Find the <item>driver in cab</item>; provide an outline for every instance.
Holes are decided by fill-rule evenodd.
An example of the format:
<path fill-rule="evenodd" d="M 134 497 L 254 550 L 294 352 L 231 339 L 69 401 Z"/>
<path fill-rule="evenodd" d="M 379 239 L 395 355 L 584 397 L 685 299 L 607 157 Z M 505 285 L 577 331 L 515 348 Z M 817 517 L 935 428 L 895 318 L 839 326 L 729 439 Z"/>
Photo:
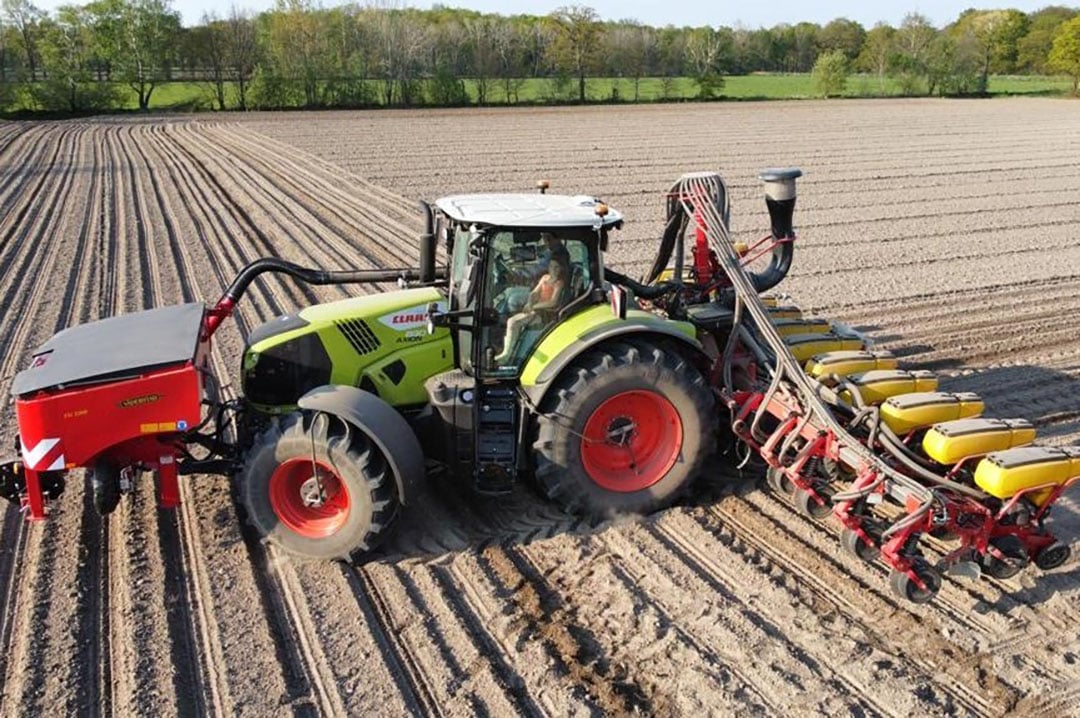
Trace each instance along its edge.
<path fill-rule="evenodd" d="M 502 352 L 494 358 L 496 363 L 501 364 L 506 362 L 510 357 L 523 329 L 540 317 L 540 312 L 559 309 L 566 294 L 568 273 L 566 249 L 562 246 L 563 254 L 553 252 L 547 266 L 547 272 L 542 275 L 530 294 L 522 311 L 509 318 Z"/>

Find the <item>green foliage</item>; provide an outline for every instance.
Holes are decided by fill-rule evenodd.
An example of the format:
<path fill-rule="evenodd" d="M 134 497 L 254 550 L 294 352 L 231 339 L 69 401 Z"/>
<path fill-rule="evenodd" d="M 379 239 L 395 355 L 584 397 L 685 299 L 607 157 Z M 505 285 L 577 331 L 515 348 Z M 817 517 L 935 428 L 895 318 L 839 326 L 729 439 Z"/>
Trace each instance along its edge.
<path fill-rule="evenodd" d="M 985 94 L 987 90 L 987 76 L 983 74 L 985 53 L 982 45 L 969 33 L 956 37 L 949 34 L 942 34 L 935 38 L 928 51 L 926 68 L 928 84 L 927 93 L 945 96 L 964 96 Z"/>
<path fill-rule="evenodd" d="M 256 109 L 279 109 L 302 106 L 306 99 L 300 83 L 285 78 L 268 68 L 261 67 L 256 70 L 251 82 L 250 94 L 251 98 L 251 106 Z"/>
<path fill-rule="evenodd" d="M 927 79 L 930 73 L 930 52 L 938 33 L 926 17 L 913 12 L 906 16 L 894 36 L 894 51 L 889 61 L 889 72 L 899 83 L 904 95 L 913 95 L 927 90 L 928 83 Z"/>
<path fill-rule="evenodd" d="M 587 100 L 586 93 L 586 78 L 594 65 L 600 47 L 601 27 L 597 14 L 591 7 L 579 6 L 560 7 L 550 16 L 553 38 L 551 49 L 558 74 L 576 77 L 578 82 L 578 101 L 583 103 Z"/>
<path fill-rule="evenodd" d="M 468 97 L 464 82 L 455 76 L 453 72 L 447 67 L 441 67 L 431 81 L 430 86 L 430 94 L 433 104 L 440 106 L 461 106 L 468 103 Z"/>
<path fill-rule="evenodd" d="M 325 7 L 320 0 L 279 0 L 274 9 L 252 16 L 235 10 L 223 18 L 211 13 L 193 28 L 181 28 L 171 0 L 98 0 L 45 14 L 29 0 L 0 0 L 0 109 L 55 109 L 67 112 L 130 107 L 151 108 L 346 107 L 642 101 L 830 95 L 975 94 L 986 92 L 1054 92 L 1062 83 L 992 79 L 993 72 L 1071 72 L 1067 48 L 1050 66 L 1053 40 L 1077 10 L 1053 6 L 1028 15 L 1012 10 L 968 10 L 941 31 L 920 15 L 909 15 L 897 29 L 881 23 L 869 30 L 843 17 L 823 25 L 802 22 L 769 28 L 649 27 L 633 21 L 603 22 L 592 8 L 577 5 L 561 8 L 548 16 L 504 16 L 438 6 L 431 10 L 354 4 Z M 834 78 L 856 69 L 865 74 L 846 84 Z M 837 55 L 847 62 L 843 73 Z"/>
<path fill-rule="evenodd" d="M 817 37 L 818 45 L 823 52 L 838 51 L 842 52 L 849 62 L 854 62 L 860 55 L 867 37 L 867 32 L 860 23 L 843 18 L 839 18 L 830 22 L 823 27 Z"/>
<path fill-rule="evenodd" d="M 720 95 L 724 85 L 724 80 L 723 76 L 715 72 L 711 72 L 706 74 L 695 77 L 694 79 L 697 86 L 697 91 L 696 98 L 705 100 L 715 98 Z"/>
<path fill-rule="evenodd" d="M 1029 25 L 1027 34 L 1018 41 L 1016 71 L 1026 74 L 1047 74 L 1050 69 L 1047 62 L 1052 46 L 1054 36 L 1061 25 L 1079 14 L 1075 9 L 1058 6 L 1051 6 L 1029 15 Z"/>
<path fill-rule="evenodd" d="M 842 95 L 845 91 L 850 70 L 847 56 L 841 50 L 833 50 L 819 56 L 813 68 L 812 77 L 815 88 L 820 95 L 826 98 Z"/>
<path fill-rule="evenodd" d="M 1054 69 L 1068 75 L 1072 80 L 1072 94 L 1076 97 L 1080 83 L 1080 16 L 1062 24 L 1056 32 L 1048 60 L 1048 64 Z"/>
<path fill-rule="evenodd" d="M 973 51 L 978 51 L 982 60 L 984 77 L 992 72 L 1007 73 L 1015 71 L 1018 51 L 1018 43 L 1028 30 L 1028 17 L 1018 10 L 966 10 L 948 30 L 959 41 L 965 37 L 972 43 Z"/>
<path fill-rule="evenodd" d="M 867 33 L 855 65 L 860 69 L 866 72 L 873 73 L 877 78 L 877 94 L 885 94 L 888 73 L 890 69 L 890 64 L 896 51 L 895 46 L 896 30 L 887 24 L 879 23 Z"/>

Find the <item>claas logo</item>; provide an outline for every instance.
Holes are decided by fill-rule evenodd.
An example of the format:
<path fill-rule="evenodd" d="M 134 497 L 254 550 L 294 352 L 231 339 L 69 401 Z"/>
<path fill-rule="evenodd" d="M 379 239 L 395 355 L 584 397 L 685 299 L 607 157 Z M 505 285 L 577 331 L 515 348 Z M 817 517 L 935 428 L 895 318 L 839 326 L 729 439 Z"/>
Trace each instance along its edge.
<path fill-rule="evenodd" d="M 402 309 L 390 314 L 379 317 L 379 321 L 384 325 L 398 332 L 405 331 L 426 326 L 428 315 L 428 305 L 420 305 Z M 439 303 L 439 311 L 445 311 L 445 303 Z"/>
<path fill-rule="evenodd" d="M 123 408 L 133 408 L 143 406 L 157 402 L 162 399 L 164 395 L 158 394 L 149 394 L 130 398 L 118 402 L 118 407 Z"/>

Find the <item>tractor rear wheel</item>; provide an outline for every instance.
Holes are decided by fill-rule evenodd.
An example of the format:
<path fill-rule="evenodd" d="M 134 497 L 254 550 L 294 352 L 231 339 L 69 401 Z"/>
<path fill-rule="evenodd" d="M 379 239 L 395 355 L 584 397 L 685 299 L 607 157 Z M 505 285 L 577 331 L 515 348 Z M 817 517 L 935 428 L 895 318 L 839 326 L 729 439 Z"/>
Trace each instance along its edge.
<path fill-rule="evenodd" d="M 396 520 L 400 505 L 394 478 L 385 459 L 367 436 L 338 417 L 323 413 L 305 411 L 292 414 L 275 423 L 254 440 L 239 477 L 239 493 L 250 522 L 263 539 L 298 557 L 310 559 L 332 559 L 347 560 L 376 546 Z"/>
<path fill-rule="evenodd" d="M 670 504 L 688 487 L 716 443 L 714 396 L 698 370 L 681 355 L 643 340 L 608 344 L 587 352 L 558 378 L 537 421 L 534 446 L 535 477 L 543 493 L 570 511 L 604 517 L 619 513 L 649 513 Z"/>

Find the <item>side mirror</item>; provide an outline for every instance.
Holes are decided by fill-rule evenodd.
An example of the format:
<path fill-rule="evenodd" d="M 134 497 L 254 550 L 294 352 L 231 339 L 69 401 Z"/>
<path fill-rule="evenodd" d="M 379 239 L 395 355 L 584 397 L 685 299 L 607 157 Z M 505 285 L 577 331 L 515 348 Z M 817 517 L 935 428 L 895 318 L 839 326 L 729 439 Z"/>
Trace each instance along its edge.
<path fill-rule="evenodd" d="M 443 308 L 447 305 L 440 302 L 432 302 L 427 305 L 427 319 L 426 328 L 429 335 L 434 334 L 439 327 L 453 327 L 467 331 L 473 331 L 472 325 L 462 325 L 459 320 L 472 315 L 472 310 L 468 309 L 451 311 Z"/>
<path fill-rule="evenodd" d="M 430 302 L 427 307 L 427 320 L 426 327 L 428 335 L 434 334 L 437 328 L 441 326 L 448 326 L 449 322 L 449 318 L 446 312 L 441 311 L 438 302 Z"/>

